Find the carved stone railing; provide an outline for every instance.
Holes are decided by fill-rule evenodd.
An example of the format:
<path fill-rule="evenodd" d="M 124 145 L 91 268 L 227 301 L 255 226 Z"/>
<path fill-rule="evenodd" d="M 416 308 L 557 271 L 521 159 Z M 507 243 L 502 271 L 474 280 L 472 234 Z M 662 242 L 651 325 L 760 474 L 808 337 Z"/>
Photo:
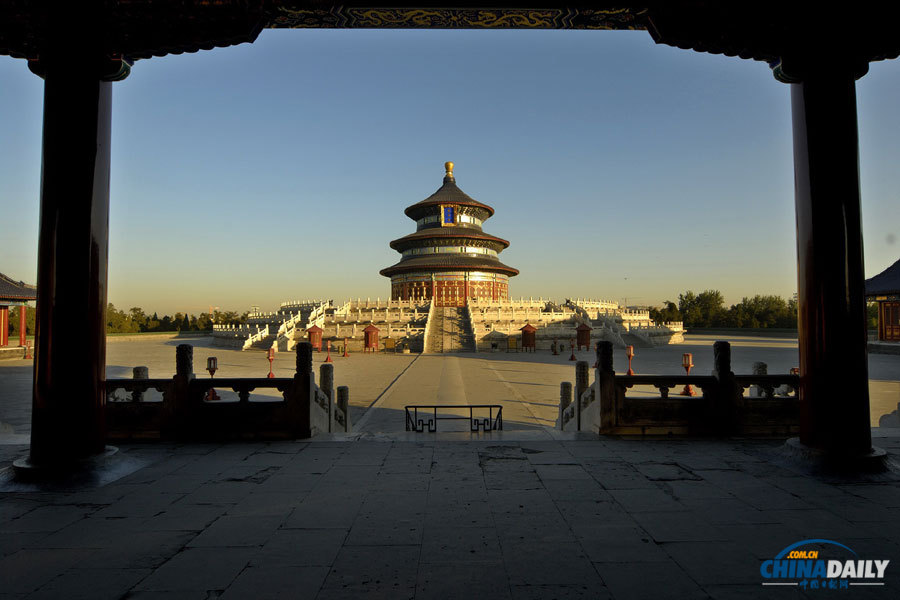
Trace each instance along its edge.
<path fill-rule="evenodd" d="M 429 309 L 426 321 L 425 331 L 423 337 L 423 353 L 427 353 L 429 350 L 429 344 L 431 340 L 431 331 L 434 322 L 433 320 L 435 309 L 435 302 L 432 300 L 429 304 Z"/>
<path fill-rule="evenodd" d="M 267 325 L 263 327 L 257 327 L 256 332 L 249 335 L 246 339 L 243 344 L 242 350 L 249 348 L 255 343 L 262 340 L 270 335 L 269 330 L 269 326 Z"/>
<path fill-rule="evenodd" d="M 330 398 L 316 383 L 312 371 L 312 347 L 307 341 L 297 345 L 297 370 L 292 378 L 196 378 L 193 371 L 193 346 L 180 344 L 176 350 L 176 373 L 172 379 L 106 380 L 107 403 L 106 410 L 108 437 L 112 439 L 164 439 L 187 440 L 226 439 L 289 439 L 306 438 L 332 430 L 332 420 L 339 414 L 342 422 L 349 422 L 342 409 L 329 410 Z M 251 392 L 272 388 L 281 394 L 272 400 L 250 400 Z M 222 400 L 210 390 L 232 390 L 237 394 L 238 400 Z M 145 401 L 147 390 L 156 390 L 162 393 L 162 401 Z"/>
<path fill-rule="evenodd" d="M 796 391 L 800 376 L 791 374 L 765 375 L 736 375 L 731 371 L 730 344 L 721 341 L 714 344 L 714 370 L 712 375 L 616 375 L 613 369 L 612 346 L 610 342 L 602 341 L 597 343 L 597 366 L 594 383 L 580 394 L 577 389 L 572 404 L 568 405 L 565 393 L 561 394 L 559 427 L 565 430 L 591 430 L 601 434 L 650 435 L 688 434 L 693 435 L 789 435 L 799 430 L 799 403 Z M 695 389 L 696 396 L 680 395 L 687 384 Z M 651 388 L 638 396 L 628 392 L 636 387 Z M 759 390 L 759 396 L 744 395 L 747 388 Z"/>

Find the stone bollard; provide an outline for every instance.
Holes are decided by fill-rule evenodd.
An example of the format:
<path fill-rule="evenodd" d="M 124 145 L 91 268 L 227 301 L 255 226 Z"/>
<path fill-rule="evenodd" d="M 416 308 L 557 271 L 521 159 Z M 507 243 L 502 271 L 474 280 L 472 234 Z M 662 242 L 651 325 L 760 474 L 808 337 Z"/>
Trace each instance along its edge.
<path fill-rule="evenodd" d="M 333 363 L 322 363 L 320 367 L 319 387 L 328 399 L 328 431 L 332 432 L 334 428 L 333 391 Z"/>
<path fill-rule="evenodd" d="M 731 371 L 731 349 L 730 344 L 726 341 L 716 341 L 713 346 L 714 356 L 714 369 L 712 373 L 714 376 L 721 377 L 730 374 L 734 375 Z"/>
<path fill-rule="evenodd" d="M 337 391 L 337 406 L 344 412 L 344 430 L 348 433 L 352 431 L 351 419 L 350 418 L 349 391 L 348 386 L 338 386 Z"/>
<path fill-rule="evenodd" d="M 144 380 L 149 379 L 149 370 L 147 366 L 137 366 L 133 368 L 133 380 Z M 144 391 L 135 389 L 132 393 L 132 402 L 139 402 L 143 401 Z"/>
<path fill-rule="evenodd" d="M 193 370 L 193 347 L 189 344 L 179 344 L 176 348 L 176 373 L 173 379 L 174 389 L 174 401 L 170 405 L 172 411 L 170 420 L 172 432 L 176 438 L 189 438 L 196 435 L 200 421 L 195 398 L 191 398 L 190 391 L 190 383 L 195 377 Z M 170 435 L 167 430 L 166 435 Z"/>
<path fill-rule="evenodd" d="M 295 375 L 308 374 L 312 373 L 312 344 L 306 340 L 297 344 L 296 349 L 296 371 Z"/>
<path fill-rule="evenodd" d="M 705 421 L 699 424 L 708 433 L 713 433 L 717 435 L 732 435 L 736 433 L 739 427 L 741 405 L 743 401 L 741 387 L 737 384 L 734 374 L 731 369 L 731 345 L 725 341 L 716 341 L 713 346 L 714 354 L 714 368 L 712 374 L 717 380 L 716 391 L 710 399 Z"/>
<path fill-rule="evenodd" d="M 613 368 L 613 344 L 609 341 L 599 341 L 596 346 L 597 364 L 597 368 L 604 373 L 614 373 Z"/>
<path fill-rule="evenodd" d="M 560 430 L 564 430 L 564 414 L 566 410 L 571 403 L 572 399 L 572 386 L 571 382 L 561 382 L 560 387 L 560 393 L 559 414 L 558 421 Z"/>
<path fill-rule="evenodd" d="M 185 377 L 192 380 L 194 375 L 193 368 L 193 347 L 189 344 L 179 344 L 176 349 L 176 376 Z"/>
<path fill-rule="evenodd" d="M 575 369 L 576 373 L 575 380 L 575 392 L 574 401 L 581 404 L 582 396 L 589 387 L 589 365 L 587 361 L 577 361 Z"/>
<path fill-rule="evenodd" d="M 753 375 L 767 375 L 767 364 L 763 362 L 754 362 L 752 366 L 752 371 Z M 763 388 L 757 385 L 753 385 L 750 389 L 750 396 L 755 397 L 761 397 L 765 396 Z"/>

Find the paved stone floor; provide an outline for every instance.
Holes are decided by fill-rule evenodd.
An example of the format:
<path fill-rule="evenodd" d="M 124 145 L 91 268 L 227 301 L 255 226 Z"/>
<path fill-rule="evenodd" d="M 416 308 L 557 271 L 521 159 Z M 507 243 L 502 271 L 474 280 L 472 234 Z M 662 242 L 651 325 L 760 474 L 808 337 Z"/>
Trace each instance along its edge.
<path fill-rule="evenodd" d="M 499 354 L 446 356 L 355 356 L 335 362 L 336 384 L 350 386 L 358 428 L 356 434 L 280 443 L 122 445 L 104 485 L 66 484 L 40 488 L 12 481 L 9 471 L 0 471 L 0 598 L 126 599 L 287 598 L 711 598 L 900 597 L 900 477 L 837 478 L 811 474 L 778 453 L 782 441 L 710 440 L 627 440 L 557 432 L 543 426 L 555 417 L 559 380 L 574 378 L 572 363 L 562 356 Z M 860 559 L 890 560 L 885 585 L 832 591 L 763 586 L 759 564 L 795 542 L 808 539 L 834 540 L 854 550 Z M 503 403 L 508 429 L 500 433 L 403 433 L 402 405 L 416 403 L 474 404 L 488 400 Z M 2 361 L 0 371 L 0 469 L 25 452 L 30 426 L 30 362 Z M 176 340 L 109 343 L 109 376 L 129 376 L 133 365 L 149 365 L 152 377 L 171 375 Z M 713 338 L 690 338 L 685 345 L 638 351 L 634 369 L 647 373 L 678 372 L 681 352 L 693 351 L 698 373 L 711 370 Z M 735 372 L 748 372 L 751 362 L 764 359 L 776 373 L 796 365 L 796 341 L 747 338 L 733 341 Z M 873 420 L 896 409 L 900 387 L 900 356 L 870 356 Z M 269 368 L 262 354 L 211 349 L 203 339 L 195 342 L 195 370 L 200 374 L 207 355 L 218 355 L 222 376 L 264 375 Z M 900 428 L 874 428 L 875 443 L 900 462 Z M 292 372 L 293 357 L 284 353 L 275 360 L 278 376 Z M 624 370 L 625 360 L 617 354 L 617 370 Z M 824 557 L 836 547 L 821 545 Z"/>
<path fill-rule="evenodd" d="M 36 490 L 7 482 L 0 500 L 0 598 L 130 599 L 283 598 L 536 598 L 819 598 L 823 591 L 762 587 L 760 564 L 797 540 L 833 539 L 854 550 L 860 559 L 890 560 L 884 586 L 841 590 L 841 596 L 897 598 L 900 588 L 900 483 L 893 479 L 834 480 L 806 475 L 776 457 L 777 442 L 721 441 L 633 441 L 524 431 L 476 436 L 448 433 L 409 441 L 364 435 L 332 440 L 220 445 L 122 445 L 119 460 L 141 468 L 102 487 Z M 877 444 L 900 453 L 900 437 L 879 437 Z"/>
<path fill-rule="evenodd" d="M 446 355 L 354 354 L 347 358 L 334 355 L 335 385 L 349 385 L 353 422 L 368 432 L 397 431 L 404 429 L 404 406 L 415 404 L 502 404 L 505 429 L 533 429 L 551 425 L 556 421 L 560 381 L 574 381 L 574 363 L 569 361 L 570 351 L 556 357 L 545 351 L 536 353 L 487 353 Z M 136 339 L 110 338 L 107 351 L 107 376 L 111 378 L 131 378 L 134 365 L 148 366 L 151 377 L 170 377 L 174 372 L 175 347 L 182 342 L 194 345 L 194 368 L 198 377 L 206 377 L 206 357 L 217 356 L 219 367 L 216 377 L 259 377 L 267 375 L 270 366 L 262 351 L 242 352 L 213 346 L 209 337 L 180 339 L 153 336 Z M 0 360 L 0 461 L 3 443 L 26 443 L 30 428 L 32 362 L 23 360 Z M 693 373 L 708 374 L 712 369 L 712 345 L 720 336 L 688 335 L 684 344 L 638 349 L 632 366 L 637 373 L 650 374 L 681 373 L 681 353 L 692 352 L 695 366 Z M 754 361 L 767 362 L 770 373 L 785 373 L 798 364 L 797 341 L 782 337 L 725 337 L 732 345 L 733 371 L 750 374 Z M 869 355 L 871 426 L 878 426 L 882 416 L 896 413 L 900 396 L 900 355 Z M 294 373 L 294 353 L 278 353 L 274 363 L 275 376 L 288 377 Z M 623 349 L 616 349 L 615 366 L 618 373 L 628 370 Z M 580 351 L 577 358 L 594 362 L 593 352 Z M 314 357 L 316 374 L 325 355 L 321 352 Z M 834 386 L 840 389 L 841 377 L 836 373 Z M 219 389 L 220 396 L 235 393 Z"/>

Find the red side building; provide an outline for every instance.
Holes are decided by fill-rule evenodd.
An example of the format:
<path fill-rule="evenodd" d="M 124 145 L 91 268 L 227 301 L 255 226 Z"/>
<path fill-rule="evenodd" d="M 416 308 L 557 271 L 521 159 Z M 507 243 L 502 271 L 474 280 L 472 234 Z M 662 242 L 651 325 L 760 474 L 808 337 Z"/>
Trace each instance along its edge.
<path fill-rule="evenodd" d="M 508 241 L 483 232 L 482 223 L 494 214 L 494 208 L 473 199 L 457 187 L 453 173 L 453 163 L 448 161 L 442 186 L 431 196 L 407 208 L 404 213 L 417 223 L 417 231 L 391 242 L 389 246 L 403 255 L 399 262 L 379 272 L 383 275 L 391 278 L 391 296 L 393 300 L 429 300 L 434 298 L 437 306 L 464 306 L 470 297 L 488 300 L 507 300 L 509 296 L 508 279 L 520 272 L 500 262 L 497 255 L 510 245 Z"/>

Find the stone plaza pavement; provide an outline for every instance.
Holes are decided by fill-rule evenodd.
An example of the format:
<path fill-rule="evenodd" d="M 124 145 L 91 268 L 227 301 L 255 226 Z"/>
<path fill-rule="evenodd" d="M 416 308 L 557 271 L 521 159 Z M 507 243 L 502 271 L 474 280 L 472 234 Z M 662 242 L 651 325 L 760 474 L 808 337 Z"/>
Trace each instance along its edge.
<path fill-rule="evenodd" d="M 894 474 L 852 478 L 817 475 L 779 453 L 783 440 L 633 440 L 561 433 L 546 427 L 555 416 L 560 380 L 573 380 L 573 364 L 562 357 L 502 353 L 494 355 L 335 357 L 336 385 L 350 385 L 357 433 L 286 442 L 217 444 L 123 444 L 100 480 L 38 487 L 13 481 L 8 470 L 0 471 L 0 598 L 124 599 L 289 598 L 713 598 L 900 597 L 900 477 Z M 860 559 L 890 560 L 884 585 L 829 591 L 761 585 L 760 564 L 791 544 L 806 539 L 834 540 L 854 550 Z M 404 433 L 402 407 L 406 404 L 473 404 L 488 401 L 504 405 L 505 431 L 488 433 Z M 30 424 L 30 362 L 2 361 L 0 371 L 0 469 L 26 453 Z M 132 365 L 149 365 L 152 377 L 172 375 L 176 340 L 109 343 L 108 376 L 129 377 Z M 754 360 L 767 360 L 771 372 L 784 372 L 796 363 L 796 341 L 750 338 L 733 341 L 734 370 L 744 373 Z M 694 352 L 698 373 L 710 371 L 713 339 L 696 338 L 681 346 L 636 351 L 637 372 L 676 373 L 681 352 Z M 873 421 L 897 408 L 900 373 L 899 356 L 870 356 Z M 195 370 L 201 377 L 206 355 L 219 355 L 220 376 L 260 376 L 269 371 L 262 354 L 224 351 L 195 339 Z M 876 443 L 900 463 L 900 428 L 872 428 Z M 291 354 L 276 357 L 276 375 L 285 376 L 293 369 Z M 835 546 L 821 545 L 823 556 L 844 559 L 833 554 Z M 617 371 L 626 370 L 617 350 Z"/>
<path fill-rule="evenodd" d="M 485 434 L 386 434 L 291 442 L 214 445 L 123 445 L 118 460 L 132 473 L 99 487 L 38 490 L 6 481 L 0 502 L 0 598 L 130 599 L 403 598 L 618 598 L 811 598 L 833 593 L 848 597 L 897 598 L 900 591 L 900 484 L 895 476 L 842 481 L 809 475 L 777 457 L 775 441 L 641 441 L 565 435 L 546 430 Z M 832 539 L 854 550 L 860 559 L 890 560 L 884 586 L 828 591 L 762 586 L 760 564 L 794 542 L 808 539 Z M 880 437 L 875 442 L 898 457 L 900 437 Z"/>

